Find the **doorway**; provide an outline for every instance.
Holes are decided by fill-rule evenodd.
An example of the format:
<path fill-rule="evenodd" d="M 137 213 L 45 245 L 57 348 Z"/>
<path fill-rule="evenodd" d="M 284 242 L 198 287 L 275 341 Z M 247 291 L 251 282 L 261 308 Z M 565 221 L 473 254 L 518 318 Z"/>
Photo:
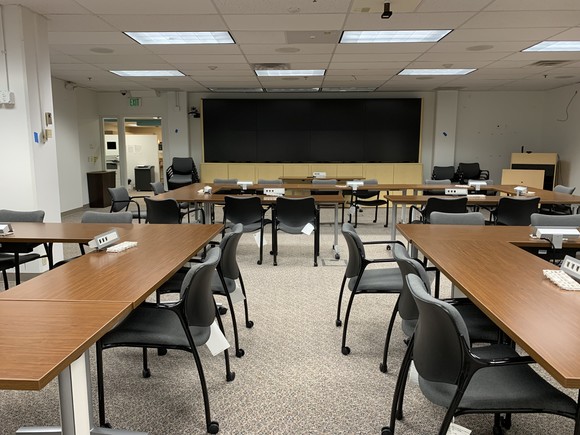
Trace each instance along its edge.
<path fill-rule="evenodd" d="M 128 117 L 126 118 L 103 118 L 103 127 L 106 170 L 116 171 L 116 186 L 125 186 L 128 190 L 145 191 L 151 191 L 150 182 L 159 181 L 164 182 L 164 174 L 161 117 Z"/>

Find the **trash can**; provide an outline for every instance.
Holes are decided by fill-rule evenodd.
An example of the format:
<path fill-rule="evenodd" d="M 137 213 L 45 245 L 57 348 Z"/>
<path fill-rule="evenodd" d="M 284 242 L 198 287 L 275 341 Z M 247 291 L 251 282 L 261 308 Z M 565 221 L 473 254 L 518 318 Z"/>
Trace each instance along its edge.
<path fill-rule="evenodd" d="M 150 165 L 140 165 L 135 167 L 135 182 L 134 186 L 135 190 L 140 191 L 151 191 L 152 189 L 150 183 L 155 181 L 155 177 L 154 166 Z"/>

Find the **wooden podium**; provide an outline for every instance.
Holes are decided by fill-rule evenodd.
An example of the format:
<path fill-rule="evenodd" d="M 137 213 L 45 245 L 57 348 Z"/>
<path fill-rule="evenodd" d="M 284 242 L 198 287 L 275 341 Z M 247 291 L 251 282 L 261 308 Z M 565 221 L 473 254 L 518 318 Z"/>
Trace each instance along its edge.
<path fill-rule="evenodd" d="M 511 158 L 511 170 L 544 170 L 543 186 L 544 190 L 552 190 L 556 184 L 558 164 L 558 157 L 557 153 L 512 153 Z M 536 187 L 542 187 L 542 186 L 533 186 Z"/>
<path fill-rule="evenodd" d="M 88 172 L 87 176 L 89 199 L 89 206 L 93 208 L 103 208 L 111 205 L 111 199 L 107 189 L 110 187 L 115 187 L 116 180 L 115 179 L 116 171 L 96 171 L 94 172 Z"/>

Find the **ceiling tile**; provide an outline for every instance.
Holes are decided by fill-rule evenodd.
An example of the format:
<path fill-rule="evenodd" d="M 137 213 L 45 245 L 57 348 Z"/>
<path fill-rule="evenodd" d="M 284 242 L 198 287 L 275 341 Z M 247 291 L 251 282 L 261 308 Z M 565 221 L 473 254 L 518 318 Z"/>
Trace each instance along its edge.
<path fill-rule="evenodd" d="M 314 30 L 318 31 L 331 30 L 338 30 L 342 29 L 345 18 L 345 14 L 312 14 L 310 15 L 224 15 L 223 18 L 230 29 L 234 31 L 254 31 L 258 30 L 269 31 L 286 30 L 303 31 Z"/>

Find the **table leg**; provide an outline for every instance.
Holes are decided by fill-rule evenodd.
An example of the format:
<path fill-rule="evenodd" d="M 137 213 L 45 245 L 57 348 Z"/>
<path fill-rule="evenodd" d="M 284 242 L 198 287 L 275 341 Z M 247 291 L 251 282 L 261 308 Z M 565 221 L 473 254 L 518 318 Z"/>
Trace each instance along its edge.
<path fill-rule="evenodd" d="M 396 226 L 397 224 L 397 203 L 393 201 L 390 202 L 393 204 L 392 216 L 391 231 L 391 240 L 396 240 L 397 232 Z"/>
<path fill-rule="evenodd" d="M 30 435 L 56 434 L 69 435 L 84 435 L 88 434 L 105 435 L 147 435 L 146 433 L 96 427 L 92 421 L 92 405 L 89 367 L 88 362 L 88 350 L 83 355 L 73 362 L 58 375 L 61 418 L 61 427 L 29 427 L 21 428 L 15 433 Z"/>
<path fill-rule="evenodd" d="M 334 223 L 334 241 L 333 246 L 334 256 L 336 260 L 340 259 L 339 247 L 338 244 L 338 204 L 339 203 L 335 204 Z"/>

